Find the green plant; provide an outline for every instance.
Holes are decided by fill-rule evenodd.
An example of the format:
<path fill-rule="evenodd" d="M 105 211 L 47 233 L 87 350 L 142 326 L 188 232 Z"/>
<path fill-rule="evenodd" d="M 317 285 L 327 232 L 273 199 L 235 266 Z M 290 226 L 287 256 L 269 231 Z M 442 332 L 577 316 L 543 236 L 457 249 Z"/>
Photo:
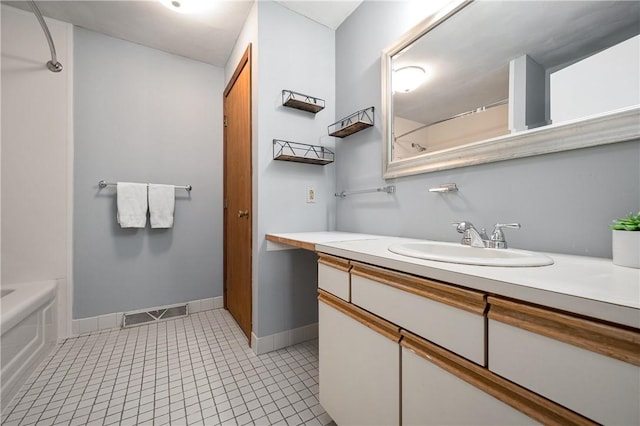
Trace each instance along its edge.
<path fill-rule="evenodd" d="M 611 229 L 615 230 L 636 231 L 640 231 L 640 212 L 635 216 L 630 213 L 627 217 L 615 220 L 613 222 L 610 226 Z"/>

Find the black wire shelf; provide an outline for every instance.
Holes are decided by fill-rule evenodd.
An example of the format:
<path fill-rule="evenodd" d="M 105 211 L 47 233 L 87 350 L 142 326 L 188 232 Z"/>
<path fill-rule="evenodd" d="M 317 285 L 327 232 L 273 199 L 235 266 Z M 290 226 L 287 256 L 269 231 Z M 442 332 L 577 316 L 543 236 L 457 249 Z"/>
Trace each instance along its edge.
<path fill-rule="evenodd" d="M 325 101 L 319 98 L 303 94 L 289 90 L 282 90 L 282 105 L 288 107 L 310 112 L 315 114 L 325 108 Z"/>
<path fill-rule="evenodd" d="M 350 135 L 370 127 L 374 126 L 374 106 L 358 111 L 328 126 L 328 132 L 329 136 L 335 136 L 333 137 L 343 138 Z"/>
<path fill-rule="evenodd" d="M 311 164 L 324 165 L 331 164 L 334 160 L 335 155 L 333 151 L 321 146 L 305 144 L 295 142 L 276 139 L 273 139 L 273 160 L 296 162 Z"/>

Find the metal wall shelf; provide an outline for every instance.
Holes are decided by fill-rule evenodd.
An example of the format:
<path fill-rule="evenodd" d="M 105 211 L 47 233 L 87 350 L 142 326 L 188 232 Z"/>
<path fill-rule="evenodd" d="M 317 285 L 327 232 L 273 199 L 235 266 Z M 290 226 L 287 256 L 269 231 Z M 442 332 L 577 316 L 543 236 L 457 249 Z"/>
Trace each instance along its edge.
<path fill-rule="evenodd" d="M 273 139 L 273 159 L 275 160 L 296 162 L 321 165 L 331 164 L 334 160 L 334 153 L 330 150 L 321 146 L 304 144 L 295 142 Z"/>
<path fill-rule="evenodd" d="M 358 111 L 328 126 L 328 130 L 329 136 L 343 138 L 350 135 L 365 129 L 374 125 L 374 106 Z"/>
<path fill-rule="evenodd" d="M 303 94 L 289 90 L 282 90 L 282 105 L 288 107 L 310 112 L 315 114 L 325 108 L 325 101 L 319 98 Z"/>

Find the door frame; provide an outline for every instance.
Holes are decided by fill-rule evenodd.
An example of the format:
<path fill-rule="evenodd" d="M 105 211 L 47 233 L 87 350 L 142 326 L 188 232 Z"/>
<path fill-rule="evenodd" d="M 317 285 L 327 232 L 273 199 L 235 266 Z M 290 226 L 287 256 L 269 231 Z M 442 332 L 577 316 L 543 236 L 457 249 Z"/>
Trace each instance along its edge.
<path fill-rule="evenodd" d="M 249 143 L 249 152 L 251 160 L 249 182 L 251 195 L 248 208 L 251 213 L 249 217 L 250 221 L 249 238 L 250 264 L 249 277 L 251 289 L 247 303 L 249 304 L 250 328 L 248 339 L 251 345 L 251 334 L 253 330 L 253 218 L 253 127 L 252 92 L 253 88 L 252 75 L 252 44 L 249 43 L 237 65 L 232 76 L 223 93 L 223 300 L 224 308 L 228 310 L 227 299 L 227 261 L 228 257 L 227 246 L 227 227 L 228 215 L 227 202 L 228 198 L 227 189 L 227 177 L 228 169 L 226 153 L 227 153 L 227 139 L 226 112 L 224 108 L 225 99 L 233 87 L 244 67 L 248 67 L 249 75 L 249 100 L 248 98 L 250 116 L 249 125 L 249 134 L 251 135 Z"/>

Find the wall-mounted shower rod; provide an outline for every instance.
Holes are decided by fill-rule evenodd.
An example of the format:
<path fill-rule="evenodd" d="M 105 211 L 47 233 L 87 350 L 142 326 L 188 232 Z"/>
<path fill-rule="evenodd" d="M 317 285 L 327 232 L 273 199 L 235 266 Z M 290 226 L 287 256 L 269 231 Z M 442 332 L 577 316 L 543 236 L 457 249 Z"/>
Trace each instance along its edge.
<path fill-rule="evenodd" d="M 430 126 L 442 123 L 447 121 L 482 112 L 495 107 L 503 105 L 508 104 L 508 99 L 504 99 L 499 101 L 483 106 L 477 108 L 473 110 L 467 111 L 459 114 L 426 124 L 422 126 L 418 127 L 400 135 L 394 136 L 394 141 L 419 131 Z"/>
<path fill-rule="evenodd" d="M 51 60 L 46 63 L 48 69 L 53 72 L 58 72 L 62 71 L 63 67 L 57 60 L 56 50 L 50 32 L 38 7 L 34 0 L 28 0 L 31 6 L 35 15 L 39 22 L 42 28 L 48 43 L 50 50 L 51 56 Z"/>
<path fill-rule="evenodd" d="M 107 182 L 104 180 L 102 180 L 98 182 L 99 189 L 100 188 L 104 188 L 108 186 L 115 186 L 118 184 L 115 182 Z M 174 185 L 175 188 L 184 189 L 188 191 L 192 191 L 192 185 Z"/>

